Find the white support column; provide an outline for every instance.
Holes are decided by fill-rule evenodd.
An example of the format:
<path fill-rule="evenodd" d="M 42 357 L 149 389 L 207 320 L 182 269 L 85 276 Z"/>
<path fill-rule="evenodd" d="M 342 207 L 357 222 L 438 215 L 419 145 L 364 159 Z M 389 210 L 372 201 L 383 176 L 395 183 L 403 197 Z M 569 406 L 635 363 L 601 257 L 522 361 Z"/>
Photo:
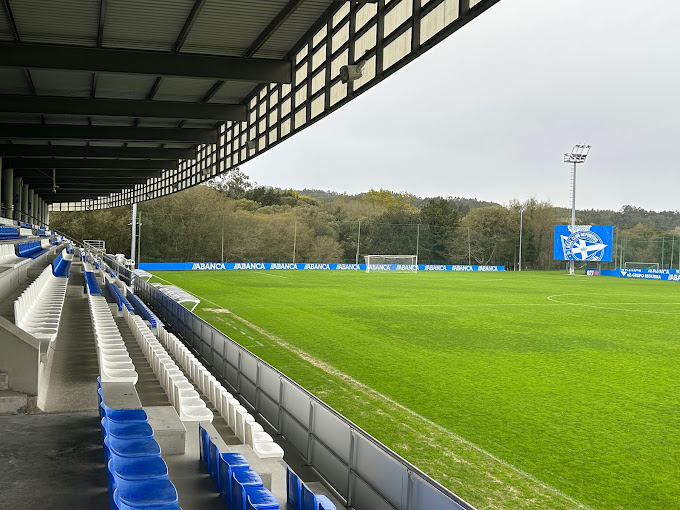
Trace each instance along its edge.
<path fill-rule="evenodd" d="M 13 183 L 14 181 L 12 168 L 3 168 L 2 177 L 2 199 L 5 209 L 5 218 L 13 219 Z"/>
<path fill-rule="evenodd" d="M 27 222 L 32 225 L 36 225 L 35 214 L 36 207 L 35 200 L 35 190 L 29 188 L 28 204 L 27 213 L 28 215 Z"/>
<path fill-rule="evenodd" d="M 25 223 L 28 222 L 28 211 L 29 191 L 29 187 L 27 183 L 24 183 L 22 187 L 21 200 L 21 221 Z"/>
<path fill-rule="evenodd" d="M 19 177 L 14 179 L 13 193 L 14 213 L 14 220 L 21 221 L 22 202 L 23 194 L 23 179 Z"/>

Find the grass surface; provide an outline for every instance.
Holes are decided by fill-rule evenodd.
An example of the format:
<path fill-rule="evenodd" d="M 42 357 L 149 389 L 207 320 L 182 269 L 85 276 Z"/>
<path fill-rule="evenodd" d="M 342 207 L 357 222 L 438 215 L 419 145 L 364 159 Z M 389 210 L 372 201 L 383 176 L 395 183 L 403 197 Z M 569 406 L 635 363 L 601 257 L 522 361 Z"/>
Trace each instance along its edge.
<path fill-rule="evenodd" d="M 438 273 L 398 274 L 347 272 L 229 272 L 155 272 L 158 276 L 184 288 L 204 299 L 196 312 L 250 350 L 300 383 L 374 436 L 479 508 L 515 509 L 618 508 L 680 509 L 680 285 L 670 282 L 578 277 L 555 273 Z"/>

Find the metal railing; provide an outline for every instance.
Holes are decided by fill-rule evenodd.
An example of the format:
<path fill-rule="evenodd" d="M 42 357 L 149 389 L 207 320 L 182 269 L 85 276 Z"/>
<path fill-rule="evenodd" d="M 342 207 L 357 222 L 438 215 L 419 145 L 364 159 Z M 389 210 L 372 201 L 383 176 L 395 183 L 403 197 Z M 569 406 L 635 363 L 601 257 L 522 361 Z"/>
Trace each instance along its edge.
<path fill-rule="evenodd" d="M 401 457 L 282 373 L 247 350 L 208 323 L 117 263 L 108 254 L 105 261 L 125 280 L 134 279 L 134 291 L 179 338 L 194 350 L 233 391 L 244 399 L 262 419 L 296 448 L 307 464 L 313 467 L 334 489 L 344 500 L 346 506 L 359 510 L 475 510 L 473 507 Z"/>

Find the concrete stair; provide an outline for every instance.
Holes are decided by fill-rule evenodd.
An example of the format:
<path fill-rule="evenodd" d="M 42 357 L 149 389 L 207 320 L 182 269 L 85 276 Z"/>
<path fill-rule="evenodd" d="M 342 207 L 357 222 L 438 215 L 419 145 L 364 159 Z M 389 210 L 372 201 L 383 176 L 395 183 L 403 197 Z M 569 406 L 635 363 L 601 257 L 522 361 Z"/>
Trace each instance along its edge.
<path fill-rule="evenodd" d="M 26 394 L 8 390 L 8 374 L 0 371 L 0 415 L 10 415 L 23 414 L 27 413 L 29 406 L 29 399 Z"/>

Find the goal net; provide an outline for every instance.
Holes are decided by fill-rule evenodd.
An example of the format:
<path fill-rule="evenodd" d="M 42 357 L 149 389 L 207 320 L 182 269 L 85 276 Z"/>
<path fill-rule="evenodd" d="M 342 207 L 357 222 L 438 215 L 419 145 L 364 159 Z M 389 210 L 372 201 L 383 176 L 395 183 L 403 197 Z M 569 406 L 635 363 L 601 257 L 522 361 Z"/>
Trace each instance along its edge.
<path fill-rule="evenodd" d="M 377 271 L 400 272 L 418 272 L 417 255 L 365 255 L 366 267 L 366 272 Z"/>
<path fill-rule="evenodd" d="M 624 262 L 624 269 L 659 269 L 659 263 L 643 262 Z"/>

